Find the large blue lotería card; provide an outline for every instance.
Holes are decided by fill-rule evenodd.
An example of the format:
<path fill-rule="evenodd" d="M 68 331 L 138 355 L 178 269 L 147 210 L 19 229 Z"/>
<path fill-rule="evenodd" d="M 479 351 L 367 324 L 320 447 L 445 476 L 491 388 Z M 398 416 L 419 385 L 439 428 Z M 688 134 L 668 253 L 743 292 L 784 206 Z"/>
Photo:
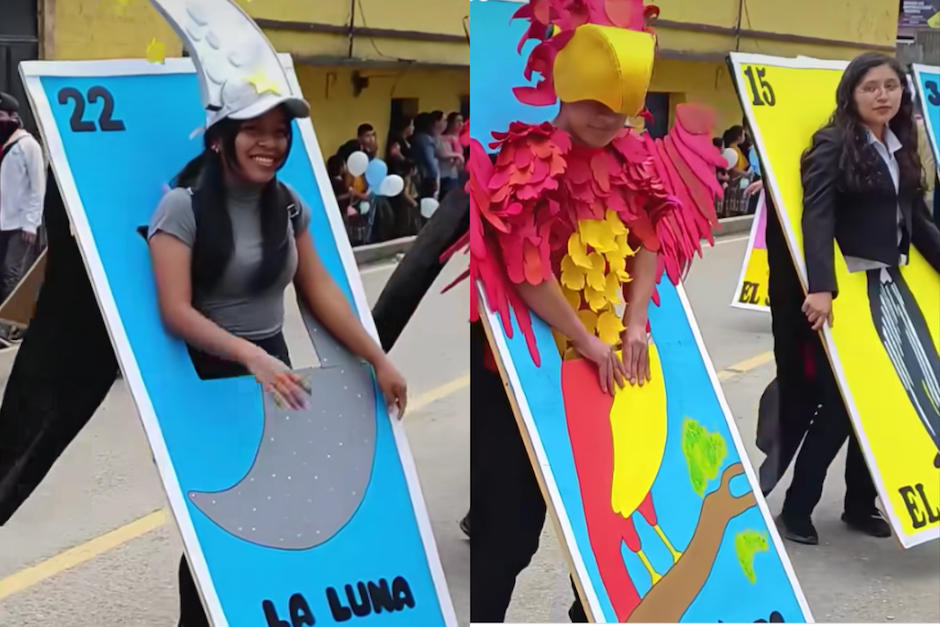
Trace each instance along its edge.
<path fill-rule="evenodd" d="M 514 317 L 511 337 L 504 331 L 498 315 L 488 310 L 481 312 L 517 412 L 517 419 L 550 510 L 555 515 L 587 613 L 596 622 L 809 622 L 811 614 L 765 503 L 683 290 L 663 279 L 657 288 L 662 303 L 649 310 L 653 382 L 642 388 L 624 387 L 613 399 L 600 392 L 594 369 L 579 359 L 562 360 L 549 327 L 530 311 L 541 364 L 536 366 Z M 517 55 L 516 45 L 528 24 L 510 19 L 519 2 L 471 0 L 471 137 L 486 146 L 493 131 L 505 131 L 514 120 L 535 124 L 554 118 L 558 105 L 538 108 L 523 105 L 515 99 L 511 87 L 527 84 L 522 73 L 531 42 Z"/>
<path fill-rule="evenodd" d="M 205 120 L 193 67 L 189 59 L 173 59 L 159 66 L 142 61 L 30 62 L 20 67 L 78 242 L 126 380 L 133 395 L 201 593 L 214 625 L 296 627 L 300 625 L 457 625 L 414 467 L 400 423 L 391 421 L 368 366 L 345 352 L 305 311 L 305 321 L 321 365 L 302 372 L 310 379 L 314 402 L 309 410 L 289 413 L 274 406 L 251 377 L 209 381 L 198 379 L 183 341 L 168 334 L 161 323 L 147 245 L 136 229 L 148 222 L 170 179 L 202 146 L 202 138 L 192 134 Z M 279 178 L 290 184 L 313 210 L 310 230 L 318 253 L 369 331 L 376 333 L 310 120 L 297 120 L 293 148 Z M 281 57 L 298 94 L 290 58 Z"/>

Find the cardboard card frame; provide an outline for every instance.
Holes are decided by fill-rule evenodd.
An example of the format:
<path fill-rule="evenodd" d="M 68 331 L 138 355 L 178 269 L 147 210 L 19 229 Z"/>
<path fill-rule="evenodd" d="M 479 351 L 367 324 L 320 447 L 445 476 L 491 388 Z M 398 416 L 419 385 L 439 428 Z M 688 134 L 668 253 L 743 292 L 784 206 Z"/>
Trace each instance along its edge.
<path fill-rule="evenodd" d="M 766 142 L 756 121 L 752 102 L 749 97 L 743 73 L 738 71 L 739 67 L 749 64 L 801 69 L 845 70 L 849 62 L 841 60 L 826 60 L 807 57 L 790 58 L 750 53 L 731 52 L 728 57 L 729 66 L 742 108 L 753 132 L 756 147 L 762 155 L 766 154 Z M 823 343 L 828 360 L 835 376 L 863 454 L 870 468 L 873 464 L 873 453 L 871 445 L 864 432 L 859 428 L 860 414 L 848 385 L 846 374 L 840 360 L 833 357 L 838 354 L 832 333 L 828 325 L 824 325 L 822 331 Z M 784 205 L 773 163 L 766 157 L 761 160 L 764 167 L 764 178 L 770 184 L 765 186 L 765 190 L 770 192 L 787 241 L 787 247 L 796 268 L 802 288 L 807 292 L 806 267 L 802 252 L 795 249 L 796 237 L 791 223 L 784 211 Z M 908 548 L 940 537 L 940 527 L 935 527 L 910 535 L 903 534 L 901 523 L 895 511 L 889 507 L 884 508 L 902 546 Z M 883 502 L 887 502 L 887 488 L 879 473 L 872 472 L 872 478 L 879 496 Z"/>
<path fill-rule="evenodd" d="M 766 191 L 761 191 L 761 195 L 758 201 L 746 247 L 746 252 L 732 298 L 731 306 L 739 309 L 766 313 L 770 313 L 770 308 L 766 305 L 741 302 L 740 298 L 749 265 L 752 258 L 756 240 L 761 226 L 766 227 L 767 209 L 765 199 Z"/>
<path fill-rule="evenodd" d="M 191 58 L 178 58 L 155 64 L 137 59 L 89 61 L 33 61 L 20 63 L 20 73 L 48 151 L 51 163 L 77 242 L 123 374 L 143 425 L 191 566 L 194 571 L 206 609 L 217 627 L 227 625 L 218 595 L 214 587 L 202 552 L 150 398 L 121 319 L 86 217 L 76 183 L 68 166 L 63 140 L 54 121 L 51 105 L 40 82 L 43 77 L 109 77 L 196 73 Z M 395 442 L 441 611 L 447 627 L 455 627 L 457 623 L 416 470 L 403 425 L 398 420 L 390 419 Z M 323 194 L 322 198 L 360 323 L 377 342 L 377 332 L 335 198 L 330 194 Z M 331 186 L 313 126 L 309 119 L 297 120 L 305 150 L 320 190 L 330 190 Z M 280 59 L 295 93 L 301 93 L 290 55 L 280 54 Z"/>
<path fill-rule="evenodd" d="M 483 286 L 479 282 L 476 286 L 479 298 L 479 315 L 488 339 L 528 455 L 570 568 L 574 582 L 588 618 L 592 622 L 605 622 L 603 608 L 589 576 L 559 490 L 554 478 L 546 450 L 538 436 L 538 431 L 518 372 L 512 360 L 505 358 L 510 352 L 499 315 L 490 309 Z M 764 499 L 759 492 L 759 481 L 747 454 L 714 367 L 707 353 L 703 339 L 682 284 L 675 289 L 694 338 L 699 356 L 703 363 L 726 422 L 750 486 L 753 490 L 757 505 L 767 523 L 768 533 L 793 588 L 795 595 L 807 622 L 813 622 L 812 614 L 776 526 L 772 523 L 773 517 Z M 661 285 L 660 289 L 673 289 L 671 285 Z"/>
<path fill-rule="evenodd" d="M 940 175 L 940 144 L 937 143 L 940 138 L 940 119 L 936 119 L 929 114 L 929 110 L 925 103 L 926 99 L 929 95 L 924 93 L 923 89 L 924 83 L 922 79 L 923 74 L 928 73 L 940 75 L 940 66 L 920 64 L 914 64 L 911 65 L 914 80 L 913 82 L 917 93 L 924 119 L 928 138 L 930 142 L 938 175 Z M 935 189 L 934 193 L 938 193 Z"/>

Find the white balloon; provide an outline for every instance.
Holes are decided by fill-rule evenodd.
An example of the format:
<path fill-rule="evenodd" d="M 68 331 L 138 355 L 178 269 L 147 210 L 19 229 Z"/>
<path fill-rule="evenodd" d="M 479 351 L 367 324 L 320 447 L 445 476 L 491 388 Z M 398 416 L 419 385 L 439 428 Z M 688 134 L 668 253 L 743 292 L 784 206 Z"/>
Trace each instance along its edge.
<path fill-rule="evenodd" d="M 361 214 L 364 215 L 369 212 L 371 208 L 371 204 L 367 201 L 361 201 L 358 206 Z"/>
<path fill-rule="evenodd" d="M 733 168 L 736 164 L 738 160 L 738 156 L 736 151 L 732 148 L 726 148 L 722 153 L 722 155 L 726 161 L 729 169 Z"/>
<path fill-rule="evenodd" d="M 426 198 L 422 198 L 420 202 L 420 212 L 422 216 L 428 219 L 433 215 L 439 206 L 439 202 L 433 198 L 430 197 Z"/>
<path fill-rule="evenodd" d="M 403 191 L 404 185 L 403 179 L 398 175 L 393 174 L 386 177 L 382 182 L 379 188 L 378 195 L 388 197 L 394 197 L 398 195 Z"/>
<path fill-rule="evenodd" d="M 360 151 L 356 151 L 351 153 L 347 160 L 347 168 L 350 174 L 354 176 L 362 176 L 366 171 L 369 164 L 369 159 L 365 152 Z"/>

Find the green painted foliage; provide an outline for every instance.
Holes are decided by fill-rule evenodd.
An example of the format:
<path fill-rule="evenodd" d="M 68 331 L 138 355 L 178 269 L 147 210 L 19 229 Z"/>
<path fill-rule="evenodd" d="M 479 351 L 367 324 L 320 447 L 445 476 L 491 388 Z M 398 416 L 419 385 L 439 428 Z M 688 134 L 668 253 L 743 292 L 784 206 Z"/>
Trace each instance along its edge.
<path fill-rule="evenodd" d="M 739 563 L 744 574 L 752 584 L 756 583 L 756 574 L 753 567 L 754 555 L 760 551 L 765 552 L 769 550 L 769 544 L 767 538 L 766 533 L 753 530 L 746 530 L 738 533 L 735 537 L 735 549 Z"/>
<path fill-rule="evenodd" d="M 720 433 L 711 433 L 694 419 L 686 417 L 683 423 L 682 432 L 682 450 L 687 462 L 691 484 L 696 493 L 700 496 L 704 496 L 705 489 L 709 480 L 716 478 L 727 453 L 726 442 Z"/>

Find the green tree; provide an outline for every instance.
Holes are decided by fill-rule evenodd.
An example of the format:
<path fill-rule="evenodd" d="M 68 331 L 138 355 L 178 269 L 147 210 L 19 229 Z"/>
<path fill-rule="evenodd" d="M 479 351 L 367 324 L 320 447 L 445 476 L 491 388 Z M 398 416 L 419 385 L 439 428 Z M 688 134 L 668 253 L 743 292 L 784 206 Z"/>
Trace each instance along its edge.
<path fill-rule="evenodd" d="M 683 423 L 682 432 L 682 450 L 687 462 L 691 484 L 696 493 L 703 497 L 708 481 L 717 477 L 723 462 L 727 455 L 727 448 L 723 436 L 719 433 L 712 433 L 692 418 L 686 417 Z"/>
<path fill-rule="evenodd" d="M 735 549 L 738 559 L 740 565 L 744 574 L 752 584 L 756 583 L 756 576 L 753 565 L 754 555 L 759 551 L 765 552 L 769 550 L 769 544 L 767 538 L 766 533 L 753 530 L 745 530 L 737 534 L 735 538 Z"/>

